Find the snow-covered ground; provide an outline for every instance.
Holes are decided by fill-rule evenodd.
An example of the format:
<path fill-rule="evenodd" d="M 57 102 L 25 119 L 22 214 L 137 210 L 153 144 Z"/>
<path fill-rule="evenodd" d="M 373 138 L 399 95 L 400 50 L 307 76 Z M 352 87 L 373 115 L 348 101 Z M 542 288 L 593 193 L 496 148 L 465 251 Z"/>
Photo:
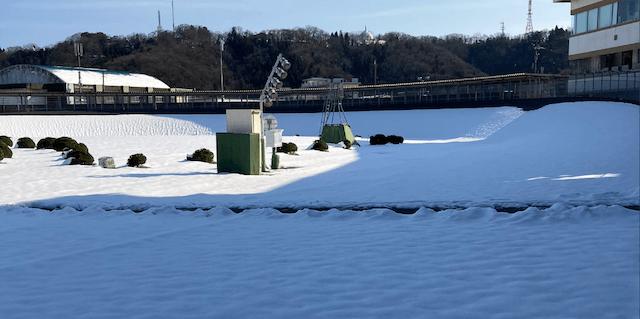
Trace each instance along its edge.
<path fill-rule="evenodd" d="M 215 132 L 225 131 L 224 115 L 1 116 L 0 135 L 34 138 L 70 136 L 86 144 L 94 157 L 113 156 L 118 167 L 115 171 L 94 166 L 67 166 L 56 151 L 13 149 L 14 157 L 0 161 L 3 189 L 0 200 L 0 318 L 473 318 L 639 318 L 639 211 L 622 207 L 637 207 L 640 203 L 640 135 L 638 106 L 619 103 L 585 102 L 550 105 L 527 113 L 515 108 L 355 112 L 346 114 L 355 134 L 363 136 L 358 147 L 348 150 L 333 146 L 328 153 L 307 150 L 320 130 L 320 114 L 276 114 L 285 142 L 296 142 L 299 155 L 281 155 L 281 168 L 259 176 L 217 173 L 215 165 L 185 161 L 186 155 L 202 147 L 215 150 Z M 376 133 L 403 135 L 405 145 L 370 146 L 365 138 Z M 148 159 L 145 169 L 125 167 L 129 154 L 144 153 Z M 498 206 L 524 207 L 513 215 L 495 211 Z M 417 209 L 410 215 L 398 214 L 383 207 Z M 273 208 L 287 208 L 295 214 L 283 214 Z M 245 208 L 239 215 L 227 208 Z"/>

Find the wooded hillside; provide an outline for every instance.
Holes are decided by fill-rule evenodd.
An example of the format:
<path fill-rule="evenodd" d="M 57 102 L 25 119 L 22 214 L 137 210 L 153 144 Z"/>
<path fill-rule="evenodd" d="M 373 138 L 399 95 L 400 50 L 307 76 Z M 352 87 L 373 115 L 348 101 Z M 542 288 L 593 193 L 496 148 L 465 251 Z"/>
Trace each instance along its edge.
<path fill-rule="evenodd" d="M 362 84 L 407 82 L 422 79 L 446 79 L 533 71 L 535 44 L 545 48 L 539 50 L 538 71 L 542 67 L 545 73 L 568 73 L 568 39 L 571 32 L 561 29 L 541 31 L 518 37 L 449 35 L 441 38 L 426 36 L 416 37 L 400 33 L 388 33 L 371 40 L 360 34 L 338 33 L 331 34 L 314 27 L 265 31 L 256 34 L 237 27 L 226 33 L 211 32 L 206 27 L 181 25 L 173 32 L 165 31 L 125 36 L 108 36 L 102 33 L 85 33 L 73 35 L 65 41 L 47 48 L 38 48 L 32 45 L 0 49 L 0 67 L 22 64 L 65 66 L 78 66 L 73 43 L 80 42 L 84 47 L 84 55 L 81 60 L 81 66 L 142 73 L 157 77 L 172 87 L 193 88 L 203 90 L 220 89 L 220 41 L 225 43 L 222 54 L 225 89 L 254 89 L 262 87 L 278 54 L 282 53 L 292 64 L 285 86 L 299 87 L 303 79 L 315 76 L 346 79 L 357 78 Z"/>

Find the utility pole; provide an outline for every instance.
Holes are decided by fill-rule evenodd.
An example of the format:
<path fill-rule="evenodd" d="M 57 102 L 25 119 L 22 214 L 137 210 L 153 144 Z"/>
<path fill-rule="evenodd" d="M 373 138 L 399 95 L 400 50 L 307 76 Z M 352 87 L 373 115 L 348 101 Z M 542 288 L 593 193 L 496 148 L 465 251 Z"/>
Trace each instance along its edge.
<path fill-rule="evenodd" d="M 225 40 L 221 39 L 220 46 L 220 66 L 221 90 L 224 91 L 224 86 L 223 69 L 223 59 L 224 45 L 224 41 Z"/>
<path fill-rule="evenodd" d="M 80 92 L 82 90 L 81 73 L 81 58 L 83 55 L 83 47 L 82 43 L 74 43 L 75 55 L 77 57 L 78 61 L 78 72 L 79 84 L 79 88 Z"/>
<path fill-rule="evenodd" d="M 538 44 L 535 44 L 534 47 L 534 63 L 533 67 L 534 73 L 538 73 L 538 68 L 537 66 L 538 62 L 538 58 L 540 54 L 539 51 L 544 49 L 546 49 Z"/>
<path fill-rule="evenodd" d="M 374 85 L 377 85 L 377 59 L 374 59 Z"/>

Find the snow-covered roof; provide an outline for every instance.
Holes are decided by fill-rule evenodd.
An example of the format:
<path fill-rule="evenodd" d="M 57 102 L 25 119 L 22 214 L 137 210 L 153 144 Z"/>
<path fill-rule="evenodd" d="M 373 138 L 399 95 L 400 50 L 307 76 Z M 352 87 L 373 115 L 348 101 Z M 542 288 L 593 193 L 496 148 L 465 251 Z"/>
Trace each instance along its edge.
<path fill-rule="evenodd" d="M 78 70 L 80 70 L 80 77 L 83 85 L 93 85 L 120 86 L 169 89 L 169 86 L 157 78 L 145 74 L 99 69 L 70 67 L 27 65 L 15 65 L 10 67 L 0 70 L 0 84 L 11 84 L 34 83 L 42 84 L 53 83 L 67 83 L 74 84 L 79 82 Z"/>

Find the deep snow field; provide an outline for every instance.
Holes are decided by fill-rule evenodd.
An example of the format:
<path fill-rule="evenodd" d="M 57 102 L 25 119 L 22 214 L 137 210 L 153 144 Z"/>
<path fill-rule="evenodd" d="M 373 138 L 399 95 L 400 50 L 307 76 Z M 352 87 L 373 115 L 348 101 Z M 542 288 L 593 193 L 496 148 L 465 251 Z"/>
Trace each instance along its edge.
<path fill-rule="evenodd" d="M 14 157 L 0 161 L 3 191 L 0 195 L 0 318 L 639 318 L 640 220 L 637 207 L 640 203 L 640 137 L 638 105 L 616 103 L 584 102 L 555 104 L 528 113 L 512 107 L 470 109 L 357 112 L 346 113 L 354 133 L 363 136 L 358 147 L 347 150 L 334 145 L 327 153 L 307 150 L 320 131 L 320 114 L 275 114 L 286 142 L 296 142 L 299 155 L 279 155 L 282 168 L 259 176 L 217 173 L 215 164 L 184 161 L 187 155 L 202 147 L 215 151 L 215 132 L 225 132 L 225 115 L 0 116 L 0 135 L 33 138 L 70 136 L 87 145 L 93 157 L 114 156 L 118 169 L 103 169 L 98 166 L 67 166 L 56 151 L 13 149 Z M 376 133 L 403 135 L 404 145 L 369 146 L 367 137 Z M 148 168 L 126 168 L 128 155 L 145 153 Z M 523 207 L 512 215 L 496 211 L 500 207 Z M 405 208 L 414 214 L 398 214 L 386 208 Z M 294 212 L 286 215 L 274 208 Z"/>

